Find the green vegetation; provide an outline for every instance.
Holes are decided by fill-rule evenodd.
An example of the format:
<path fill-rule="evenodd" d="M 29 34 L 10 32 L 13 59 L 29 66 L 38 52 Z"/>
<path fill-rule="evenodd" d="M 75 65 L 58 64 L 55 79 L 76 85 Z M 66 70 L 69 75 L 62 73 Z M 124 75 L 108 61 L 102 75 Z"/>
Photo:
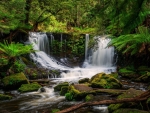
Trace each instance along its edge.
<path fill-rule="evenodd" d="M 0 101 L 4 100 L 8 100 L 12 99 L 12 96 L 1 94 L 0 95 Z"/>
<path fill-rule="evenodd" d="M 4 85 L 6 89 L 7 87 L 7 91 L 9 89 L 16 89 L 22 85 L 20 84 L 24 84 L 29 83 L 29 82 L 24 74 L 24 73 L 21 72 L 21 73 L 12 74 L 12 75 L 4 77 L 2 80 L 2 81 Z"/>
<path fill-rule="evenodd" d="M 59 109 L 52 109 L 52 113 L 56 113 L 60 111 Z"/>
<path fill-rule="evenodd" d="M 27 92 L 36 91 L 40 88 L 42 87 L 42 86 L 35 82 L 34 83 L 26 84 L 22 84 L 20 88 L 17 90 L 22 93 Z"/>

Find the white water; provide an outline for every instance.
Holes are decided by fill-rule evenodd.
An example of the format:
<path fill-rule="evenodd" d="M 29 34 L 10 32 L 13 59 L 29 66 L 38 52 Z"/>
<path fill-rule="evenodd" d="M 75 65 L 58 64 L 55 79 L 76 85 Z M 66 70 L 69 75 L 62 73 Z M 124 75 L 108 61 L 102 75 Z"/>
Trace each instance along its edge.
<path fill-rule="evenodd" d="M 38 51 L 34 53 L 31 53 L 30 55 L 31 59 L 39 66 L 50 69 L 58 69 L 65 70 L 70 68 L 65 66 L 64 66 L 59 63 L 61 62 L 55 61 L 57 60 L 51 58 L 47 53 L 49 53 L 49 41 L 46 34 L 44 33 L 37 33 L 31 32 L 29 35 L 29 40 L 33 45 L 33 49 Z"/>

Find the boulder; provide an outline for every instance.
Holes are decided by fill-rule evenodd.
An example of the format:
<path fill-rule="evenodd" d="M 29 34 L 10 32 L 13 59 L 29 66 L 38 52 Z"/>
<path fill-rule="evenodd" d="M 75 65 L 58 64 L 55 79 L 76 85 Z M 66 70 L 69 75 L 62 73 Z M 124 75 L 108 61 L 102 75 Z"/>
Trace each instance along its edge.
<path fill-rule="evenodd" d="M 86 96 L 86 95 L 90 94 L 94 94 L 96 92 L 92 92 L 92 88 L 87 86 L 88 85 L 82 84 L 73 84 L 75 85 L 70 85 L 68 91 L 69 92 L 65 95 L 67 100 L 81 100 L 85 98 Z"/>
<path fill-rule="evenodd" d="M 99 73 L 95 75 L 91 78 L 90 83 L 91 83 L 91 87 L 96 88 L 100 88 L 115 89 L 123 87 L 122 86 L 121 82 L 118 81 L 120 80 L 118 80 L 114 77 L 109 74 L 101 73 Z"/>
<path fill-rule="evenodd" d="M 25 92 L 38 91 L 38 89 L 42 87 L 42 86 L 35 82 L 34 83 L 26 84 L 22 84 L 20 88 L 17 90 L 22 93 Z"/>
<path fill-rule="evenodd" d="M 0 94 L 0 101 L 7 100 L 13 99 L 12 98 L 12 96 L 3 94 Z"/>
<path fill-rule="evenodd" d="M 88 83 L 89 82 L 89 78 L 85 78 L 81 79 L 78 81 L 80 84 L 84 83 Z"/>
<path fill-rule="evenodd" d="M 54 91 L 61 91 L 61 88 L 64 86 L 69 86 L 69 83 L 67 82 L 62 82 L 64 83 L 60 83 L 54 87 Z"/>
<path fill-rule="evenodd" d="M 21 73 L 12 74 L 12 75 L 4 77 L 2 80 L 2 81 L 4 85 L 4 89 L 7 90 L 17 89 L 23 84 L 28 84 L 29 82 L 25 75 L 23 75 L 25 74 L 21 72 Z"/>

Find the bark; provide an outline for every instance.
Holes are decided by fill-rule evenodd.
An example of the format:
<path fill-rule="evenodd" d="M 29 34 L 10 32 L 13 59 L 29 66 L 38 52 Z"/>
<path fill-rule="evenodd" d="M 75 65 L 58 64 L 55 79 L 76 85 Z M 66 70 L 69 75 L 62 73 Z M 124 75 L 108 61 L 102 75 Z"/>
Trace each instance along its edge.
<path fill-rule="evenodd" d="M 149 90 L 145 92 L 140 95 L 133 98 L 126 98 L 118 100 L 108 100 L 98 101 L 88 102 L 82 103 L 72 106 L 71 107 L 58 112 L 56 113 L 67 113 L 73 111 L 82 107 L 91 106 L 100 105 L 115 104 L 119 103 L 134 102 L 138 102 L 143 101 L 150 97 L 150 90 Z"/>

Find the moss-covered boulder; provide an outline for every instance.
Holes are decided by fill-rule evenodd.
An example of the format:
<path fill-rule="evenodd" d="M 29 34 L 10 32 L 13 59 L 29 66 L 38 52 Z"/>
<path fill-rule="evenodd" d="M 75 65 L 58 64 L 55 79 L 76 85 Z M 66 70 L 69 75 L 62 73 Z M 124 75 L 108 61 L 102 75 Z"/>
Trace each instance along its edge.
<path fill-rule="evenodd" d="M 115 104 L 111 104 L 108 106 L 109 112 L 113 112 L 121 108 L 129 108 L 127 107 L 131 108 L 134 107 L 132 108 L 138 107 L 136 108 L 141 108 L 141 107 L 138 103 L 132 102 L 131 103 L 127 103 Z M 143 91 L 134 89 L 132 88 L 131 88 L 125 92 L 117 97 L 117 99 L 132 98 L 137 96 L 143 93 Z"/>
<path fill-rule="evenodd" d="M 12 98 L 12 96 L 3 94 L 0 94 L 0 101 L 7 100 L 13 99 Z"/>
<path fill-rule="evenodd" d="M 101 73 L 95 75 L 91 78 L 90 83 L 91 81 L 91 87 L 96 88 L 108 88 L 109 89 L 110 88 L 115 89 L 123 87 L 122 86 L 121 82 L 118 81 L 120 80 L 118 80 L 114 77 L 109 74 Z"/>
<path fill-rule="evenodd" d="M 148 113 L 150 112 L 146 111 L 135 109 L 126 108 L 122 109 L 118 109 L 112 113 Z"/>
<path fill-rule="evenodd" d="M 80 84 L 84 83 L 88 83 L 89 82 L 89 78 L 85 78 L 81 79 L 78 81 Z"/>
<path fill-rule="evenodd" d="M 61 96 L 65 96 L 65 95 L 68 91 L 68 86 L 62 86 L 61 89 L 60 94 Z"/>
<path fill-rule="evenodd" d="M 123 77 L 128 78 L 133 78 L 137 77 L 137 75 L 135 71 L 133 70 L 127 69 L 129 68 L 121 68 L 121 70 L 120 68 L 118 72 L 119 74 L 120 75 Z"/>
<path fill-rule="evenodd" d="M 36 82 L 29 84 L 22 84 L 20 88 L 17 90 L 22 93 L 25 92 L 37 91 L 37 90 L 43 86 L 40 85 Z"/>
<path fill-rule="evenodd" d="M 23 75 L 25 74 L 21 72 L 21 73 L 12 74 L 12 75 L 4 77 L 2 80 L 2 81 L 4 85 L 4 89 L 8 90 L 11 89 L 17 89 L 23 84 L 28 84 L 29 82 L 25 75 Z"/>
<path fill-rule="evenodd" d="M 90 94 L 94 94 L 96 92 L 93 91 L 92 93 L 92 88 L 84 84 L 73 84 L 75 85 L 70 85 L 68 91 L 67 95 L 65 96 L 67 96 L 66 99 L 67 99 L 68 96 L 70 100 L 70 96 L 72 99 L 73 100 L 81 100 L 85 98 L 86 96 L 86 95 Z"/>
<path fill-rule="evenodd" d="M 69 86 L 69 83 L 67 82 L 62 82 L 64 83 L 60 83 L 54 87 L 54 91 L 61 91 L 61 88 L 64 86 Z"/>

